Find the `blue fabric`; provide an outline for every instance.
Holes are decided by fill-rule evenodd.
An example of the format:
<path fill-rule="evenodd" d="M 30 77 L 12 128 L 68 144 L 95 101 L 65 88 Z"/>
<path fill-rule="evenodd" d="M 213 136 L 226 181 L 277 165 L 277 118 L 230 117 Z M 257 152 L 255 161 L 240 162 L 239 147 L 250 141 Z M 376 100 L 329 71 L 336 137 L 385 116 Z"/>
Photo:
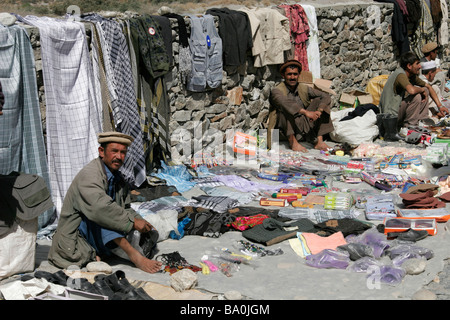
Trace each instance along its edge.
<path fill-rule="evenodd" d="M 96 251 L 97 255 L 111 255 L 110 249 L 116 247 L 115 243 L 111 241 L 117 238 L 124 237 L 126 234 L 104 228 L 93 222 L 85 218 L 84 217 L 81 223 L 80 222 L 79 230 L 83 236 L 88 242 Z"/>

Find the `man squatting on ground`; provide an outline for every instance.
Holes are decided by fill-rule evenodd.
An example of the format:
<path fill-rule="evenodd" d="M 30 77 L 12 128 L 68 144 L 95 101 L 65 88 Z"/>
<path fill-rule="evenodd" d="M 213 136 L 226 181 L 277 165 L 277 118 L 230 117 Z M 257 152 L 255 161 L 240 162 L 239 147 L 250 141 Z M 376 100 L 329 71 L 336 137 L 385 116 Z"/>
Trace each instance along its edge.
<path fill-rule="evenodd" d="M 324 92 L 310 87 L 305 84 L 299 83 L 298 79 L 302 70 L 302 66 L 300 62 L 296 60 L 289 60 L 281 66 L 280 71 L 284 81 L 272 89 L 270 96 L 270 101 L 271 107 L 276 109 L 276 121 L 275 128 L 280 130 L 288 139 L 290 148 L 295 151 L 307 152 L 307 149 L 298 142 L 301 141 L 306 141 L 314 144 L 315 149 L 324 150 L 328 150 L 329 146 L 324 141 L 324 136 L 334 130 L 330 115 L 331 105 L 331 99 L 330 95 Z"/>
<path fill-rule="evenodd" d="M 75 177 L 64 199 L 63 205 L 48 257 L 49 262 L 58 267 L 65 268 L 71 265 L 82 267 L 92 261 L 98 261 L 101 257 L 111 255 L 113 251 L 121 248 L 139 269 L 151 273 L 159 271 L 162 265 L 160 262 L 148 259 L 142 252 L 132 246 L 125 236 L 135 229 L 153 240 L 155 246 L 158 237 L 157 232 L 153 227 L 130 207 L 130 199 L 129 190 L 119 171 L 124 162 L 128 147 L 133 141 L 133 137 L 117 132 L 107 132 L 99 134 L 99 157 L 87 164 Z"/>
<path fill-rule="evenodd" d="M 389 77 L 384 86 L 380 99 L 380 108 L 382 113 L 397 119 L 397 129 L 401 127 L 413 127 L 418 125 L 420 121 L 429 119 L 429 114 L 428 101 L 429 95 L 435 103 L 438 109 L 437 116 L 443 116 L 448 114 L 448 109 L 444 107 L 430 84 L 419 78 L 421 67 L 420 60 L 414 52 L 406 52 L 400 58 L 400 67 L 395 70 Z"/>

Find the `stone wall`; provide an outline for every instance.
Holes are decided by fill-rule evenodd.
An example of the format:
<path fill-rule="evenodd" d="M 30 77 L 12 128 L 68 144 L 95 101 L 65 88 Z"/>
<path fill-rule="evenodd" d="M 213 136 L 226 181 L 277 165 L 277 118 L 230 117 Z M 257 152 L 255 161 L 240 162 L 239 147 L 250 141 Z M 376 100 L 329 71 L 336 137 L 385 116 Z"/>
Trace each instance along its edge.
<path fill-rule="evenodd" d="M 170 125 L 172 153 L 173 160 L 182 161 L 188 160 L 195 151 L 208 152 L 208 147 L 214 147 L 226 141 L 226 132 L 233 131 L 251 132 L 265 127 L 269 106 L 268 98 L 271 88 L 281 80 L 277 66 L 269 66 L 261 68 L 255 68 L 249 52 L 247 65 L 240 68 L 224 68 L 222 85 L 217 88 L 198 93 L 190 92 L 186 90 L 179 76 L 177 65 L 178 57 L 177 22 L 172 18 L 174 59 L 175 65 L 172 71 L 167 77 L 167 83 L 172 115 Z M 317 7 L 316 11 L 318 23 L 321 72 L 321 78 L 332 81 L 332 89 L 337 93 L 333 98 L 333 105 L 336 107 L 340 93 L 355 89 L 364 90 L 370 78 L 383 74 L 390 74 L 397 66 L 398 51 L 391 38 L 391 28 L 393 5 L 386 3 L 376 3 L 345 6 Z M 41 109 L 45 131 L 45 105 L 38 31 L 34 28 L 28 28 L 35 52 Z M 449 50 L 447 46 L 444 51 L 445 55 L 441 59 L 443 68 L 448 69 L 450 65 Z M 186 19 L 188 26 L 190 19 Z"/>

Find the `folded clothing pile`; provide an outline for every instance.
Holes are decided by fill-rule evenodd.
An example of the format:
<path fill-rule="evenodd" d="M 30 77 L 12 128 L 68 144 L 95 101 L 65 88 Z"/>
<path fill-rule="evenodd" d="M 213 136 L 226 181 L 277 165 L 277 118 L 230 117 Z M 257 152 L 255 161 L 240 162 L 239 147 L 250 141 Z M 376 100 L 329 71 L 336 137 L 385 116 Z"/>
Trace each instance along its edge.
<path fill-rule="evenodd" d="M 434 190 L 427 190 L 426 192 L 418 193 L 404 193 L 400 194 L 402 201 L 406 208 L 411 209 L 422 209 L 441 208 L 446 206 L 444 202 L 434 196 Z"/>

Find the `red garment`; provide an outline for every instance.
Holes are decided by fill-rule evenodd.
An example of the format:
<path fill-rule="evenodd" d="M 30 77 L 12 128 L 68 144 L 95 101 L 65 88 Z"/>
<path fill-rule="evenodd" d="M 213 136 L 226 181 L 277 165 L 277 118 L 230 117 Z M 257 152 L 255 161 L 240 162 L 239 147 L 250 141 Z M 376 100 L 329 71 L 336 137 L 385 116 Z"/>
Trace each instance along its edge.
<path fill-rule="evenodd" d="M 253 216 L 249 216 L 237 217 L 235 221 L 231 223 L 231 226 L 238 230 L 243 231 L 247 229 L 251 228 L 256 225 L 261 224 L 265 219 L 269 217 L 270 216 L 262 214 L 258 214 Z"/>
<path fill-rule="evenodd" d="M 300 4 L 288 5 L 286 4 L 278 6 L 285 10 L 286 16 L 289 20 L 290 24 L 290 32 L 291 40 L 294 45 L 294 58 L 299 61 L 302 65 L 303 70 L 309 71 L 309 68 L 307 52 L 307 41 L 309 37 L 309 32 L 310 30 L 306 13 L 303 8 Z"/>

